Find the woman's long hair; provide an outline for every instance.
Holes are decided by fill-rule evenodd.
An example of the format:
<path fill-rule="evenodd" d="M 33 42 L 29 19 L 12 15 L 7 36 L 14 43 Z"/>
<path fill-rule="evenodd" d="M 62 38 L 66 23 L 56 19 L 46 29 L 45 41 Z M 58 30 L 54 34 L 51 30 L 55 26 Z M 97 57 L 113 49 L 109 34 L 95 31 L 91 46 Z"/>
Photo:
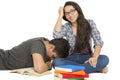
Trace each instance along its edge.
<path fill-rule="evenodd" d="M 69 1 L 65 3 L 64 8 L 69 5 L 73 6 L 75 9 L 75 11 L 76 9 L 78 13 L 77 24 L 77 34 L 76 38 L 75 49 L 80 50 L 81 50 L 86 47 L 86 46 L 89 42 L 90 37 L 91 33 L 91 29 L 90 25 L 86 19 L 85 18 L 81 8 L 80 7 L 77 3 L 72 1 Z M 63 19 L 65 20 L 71 23 L 72 22 L 68 21 L 66 17 L 65 16 L 64 14 Z"/>

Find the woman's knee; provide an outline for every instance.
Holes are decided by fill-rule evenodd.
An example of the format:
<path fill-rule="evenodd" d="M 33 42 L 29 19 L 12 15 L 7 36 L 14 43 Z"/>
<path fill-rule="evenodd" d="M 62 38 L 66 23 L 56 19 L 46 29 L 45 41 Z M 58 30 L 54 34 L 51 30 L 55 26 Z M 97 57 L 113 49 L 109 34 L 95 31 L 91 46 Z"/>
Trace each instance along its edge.
<path fill-rule="evenodd" d="M 99 61 L 101 65 L 105 67 L 105 65 L 106 67 L 109 62 L 109 57 L 105 55 L 100 55 L 99 57 Z"/>
<path fill-rule="evenodd" d="M 58 58 L 54 59 L 52 63 L 53 67 L 63 65 L 64 63 L 64 59 L 62 58 Z"/>

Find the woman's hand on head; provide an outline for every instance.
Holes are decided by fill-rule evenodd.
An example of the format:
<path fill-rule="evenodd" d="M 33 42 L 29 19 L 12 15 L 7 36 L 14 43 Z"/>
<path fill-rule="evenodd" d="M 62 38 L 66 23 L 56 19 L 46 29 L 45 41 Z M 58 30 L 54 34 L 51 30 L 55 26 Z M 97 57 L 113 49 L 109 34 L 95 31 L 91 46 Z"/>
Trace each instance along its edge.
<path fill-rule="evenodd" d="M 64 16 L 63 7 L 61 7 L 63 6 L 59 7 L 58 14 L 59 12 L 59 17 L 63 17 Z"/>

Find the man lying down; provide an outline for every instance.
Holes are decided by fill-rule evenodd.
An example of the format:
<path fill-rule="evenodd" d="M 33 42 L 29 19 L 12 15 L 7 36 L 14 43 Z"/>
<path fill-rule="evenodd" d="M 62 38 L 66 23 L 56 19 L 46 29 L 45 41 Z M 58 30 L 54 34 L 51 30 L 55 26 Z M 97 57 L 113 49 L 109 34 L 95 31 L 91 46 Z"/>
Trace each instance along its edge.
<path fill-rule="evenodd" d="M 51 64 L 51 60 L 57 57 L 59 57 L 64 58 L 68 56 L 70 47 L 68 41 L 62 38 L 53 39 L 49 41 L 49 40 L 43 37 L 38 37 L 40 38 L 34 38 L 27 40 L 23 42 L 17 46 L 14 47 L 9 50 L 0 49 L 0 70 L 10 70 L 22 68 L 34 67 L 34 70 L 39 73 L 42 73 L 46 71 L 51 70 L 52 66 Z"/>

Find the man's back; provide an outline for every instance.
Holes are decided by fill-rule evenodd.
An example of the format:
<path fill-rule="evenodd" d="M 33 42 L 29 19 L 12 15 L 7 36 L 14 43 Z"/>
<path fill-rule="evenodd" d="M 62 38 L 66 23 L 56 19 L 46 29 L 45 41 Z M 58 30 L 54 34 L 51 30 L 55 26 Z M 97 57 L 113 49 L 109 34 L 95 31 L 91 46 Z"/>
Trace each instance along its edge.
<path fill-rule="evenodd" d="M 32 38 L 34 39 L 30 39 L 28 40 L 23 42 L 17 46 L 14 47 L 10 50 L 5 51 L 5 54 L 1 57 L 5 57 L 3 61 L 4 61 L 6 69 L 15 69 L 19 68 L 32 67 L 33 65 L 32 54 L 35 53 L 40 53 L 43 57 L 46 62 L 48 59 L 49 58 L 46 58 L 45 46 L 43 42 L 43 39 L 41 38 Z"/>

